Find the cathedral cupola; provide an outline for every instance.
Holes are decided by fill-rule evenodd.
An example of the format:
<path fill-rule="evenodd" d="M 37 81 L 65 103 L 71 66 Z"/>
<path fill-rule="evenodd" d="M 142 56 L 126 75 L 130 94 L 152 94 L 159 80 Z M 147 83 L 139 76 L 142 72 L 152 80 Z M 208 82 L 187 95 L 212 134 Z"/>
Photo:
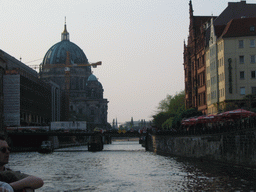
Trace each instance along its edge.
<path fill-rule="evenodd" d="M 80 64 L 88 64 L 88 60 L 82 49 L 80 48 L 75 44 L 71 42 L 69 38 L 69 34 L 67 30 L 66 19 L 65 17 L 64 31 L 61 34 L 61 41 L 52 46 L 47 52 L 44 57 L 42 66 L 43 65 L 54 64 L 65 64 L 67 60 L 67 59 L 71 61 L 71 63 Z M 91 71 L 90 66 L 87 66 L 88 71 Z M 69 58 L 67 58 L 67 51 L 69 54 Z"/>

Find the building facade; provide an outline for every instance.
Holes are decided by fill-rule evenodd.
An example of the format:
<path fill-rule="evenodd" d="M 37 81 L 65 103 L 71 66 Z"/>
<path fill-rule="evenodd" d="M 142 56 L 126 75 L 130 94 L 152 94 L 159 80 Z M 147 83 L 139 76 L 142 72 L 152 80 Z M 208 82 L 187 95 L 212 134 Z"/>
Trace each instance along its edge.
<path fill-rule="evenodd" d="M 214 25 L 211 26 L 212 30 L 211 37 L 210 39 L 213 39 L 213 43 L 209 42 L 209 48 L 207 51 L 207 58 L 206 63 L 207 69 L 207 78 L 208 112 L 210 115 L 224 110 L 229 105 L 233 105 L 239 107 L 245 107 L 246 101 L 246 95 L 256 95 L 256 78 L 255 74 L 256 68 L 256 49 L 255 45 L 256 37 L 256 17 L 252 18 L 248 18 L 232 19 L 225 27 L 220 35 L 214 34 Z M 250 107 L 255 107 L 251 102 Z M 212 58 L 214 58 L 215 66 L 213 63 Z M 210 48 L 214 47 L 214 51 Z"/>
<path fill-rule="evenodd" d="M 6 67 L 6 62 L 4 58 L 3 59 L 3 54 L 0 50 L 0 131 L 3 131 L 4 127 L 4 115 L 3 111 L 4 101 L 3 86 L 3 81 L 4 71 Z"/>
<path fill-rule="evenodd" d="M 66 120 L 74 120 L 87 121 L 89 129 L 97 126 L 103 128 L 107 126 L 107 115 L 108 103 L 107 99 L 103 99 L 103 94 L 104 90 L 101 84 L 96 77 L 92 74 L 91 67 L 86 56 L 82 50 L 75 44 L 70 41 L 69 33 L 67 31 L 67 27 L 65 22 L 64 29 L 61 35 L 61 41 L 55 44 L 49 49 L 45 55 L 42 63 L 40 69 L 40 78 L 46 81 L 51 81 L 59 85 L 61 90 L 65 92 L 66 98 L 65 105 L 68 110 L 68 114 L 66 114 Z"/>
<path fill-rule="evenodd" d="M 202 23 L 206 24 L 210 22 L 211 16 L 194 16 L 193 11 L 192 2 L 190 1 L 189 5 L 190 21 L 189 30 L 189 34 L 187 43 L 188 44 L 184 43 L 184 61 L 185 83 L 185 104 L 186 108 L 196 108 L 206 114 L 207 110 L 206 95 L 205 72 L 206 68 L 205 67 L 205 49 L 206 29 L 205 25 L 202 25 Z"/>
<path fill-rule="evenodd" d="M 38 126 L 49 125 L 50 122 L 60 120 L 61 109 L 60 108 L 60 100 L 61 94 L 58 85 L 54 85 L 50 82 L 46 83 L 38 78 L 38 73 L 26 65 L 5 52 L 0 50 L 0 92 L 0 99 L 1 111 L 0 113 L 1 129 L 3 132 L 5 127 L 14 126 L 16 127 L 21 126 Z"/>
<path fill-rule="evenodd" d="M 188 41 L 184 43 L 184 58 L 185 88 L 185 104 L 186 108 L 195 108 L 201 111 L 205 114 L 208 114 L 208 107 L 210 107 L 212 112 L 214 111 L 213 106 L 220 103 L 218 95 L 220 89 L 222 93 L 224 89 L 219 87 L 220 85 L 216 83 L 218 78 L 218 62 L 223 62 L 223 56 L 221 61 L 217 58 L 217 46 L 218 46 L 216 38 L 223 32 L 225 26 L 233 19 L 256 17 L 256 4 L 248 4 L 243 0 L 240 2 L 229 2 L 227 8 L 218 16 L 194 16 L 193 12 L 192 1 L 190 0 L 189 4 L 190 20 Z M 206 62 L 211 69 L 207 71 Z M 208 50 L 209 55 L 205 54 Z M 219 109 L 217 105 L 216 111 Z"/>

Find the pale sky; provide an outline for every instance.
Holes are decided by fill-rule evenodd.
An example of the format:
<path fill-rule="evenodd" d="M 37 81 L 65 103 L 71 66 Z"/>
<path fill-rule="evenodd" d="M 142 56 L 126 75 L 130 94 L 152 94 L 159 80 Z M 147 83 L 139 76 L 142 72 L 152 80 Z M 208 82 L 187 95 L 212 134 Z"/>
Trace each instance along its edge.
<path fill-rule="evenodd" d="M 92 71 L 102 84 L 104 89 L 104 98 L 108 98 L 108 123 L 117 118 L 118 122 L 130 121 L 132 116 L 134 121 L 142 119 L 151 120 L 160 101 L 166 98 L 167 94 L 174 95 L 184 89 L 183 54 L 183 41 L 187 41 L 189 22 L 189 0 L 72 0 L 0 0 L 0 48 L 17 59 L 22 58 L 22 62 L 29 65 L 39 65 L 48 49 L 53 45 L 61 40 L 61 34 L 64 28 L 64 19 L 66 15 L 67 29 L 70 35 L 70 40 L 82 49 L 90 62 L 102 61 L 102 65 Z M 192 0 L 194 15 L 217 16 L 228 6 L 228 2 L 237 2 L 241 0 Z M 256 3 L 256 0 L 247 0 L 247 3 Z"/>

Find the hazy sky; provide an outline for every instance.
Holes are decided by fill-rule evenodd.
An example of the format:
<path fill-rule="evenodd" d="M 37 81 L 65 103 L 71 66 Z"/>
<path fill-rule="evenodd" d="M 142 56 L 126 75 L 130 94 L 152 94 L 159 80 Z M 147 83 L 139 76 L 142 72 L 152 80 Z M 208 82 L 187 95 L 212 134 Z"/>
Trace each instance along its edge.
<path fill-rule="evenodd" d="M 143 119 L 150 120 L 155 112 L 160 101 L 166 98 L 167 94 L 174 95 L 184 89 L 183 56 L 183 41 L 187 41 L 189 22 L 189 0 L 73 0 L 0 0 L 0 48 L 17 59 L 22 58 L 22 62 L 29 65 L 37 65 L 41 63 L 45 54 L 50 47 L 61 40 L 61 34 L 63 30 L 65 15 L 67 19 L 67 29 L 70 35 L 70 41 L 79 46 L 85 53 L 90 62 L 102 61 L 102 66 L 92 70 L 104 87 L 104 98 L 109 99 L 108 110 L 108 119 L 110 123 L 117 118 L 118 122 L 130 121 L 131 117 L 135 120 Z M 229 2 L 237 2 L 241 0 L 192 0 L 195 15 L 219 15 L 227 6 Z M 256 3 L 255 0 L 247 0 L 247 3 Z"/>

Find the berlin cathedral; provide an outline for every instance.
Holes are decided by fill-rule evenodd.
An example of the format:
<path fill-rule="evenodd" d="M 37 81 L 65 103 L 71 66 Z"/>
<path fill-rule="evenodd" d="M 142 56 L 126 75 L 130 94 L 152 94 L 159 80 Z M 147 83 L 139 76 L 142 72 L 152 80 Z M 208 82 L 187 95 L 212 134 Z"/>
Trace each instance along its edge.
<path fill-rule="evenodd" d="M 94 64 L 90 64 L 85 54 L 82 49 L 75 44 L 70 41 L 69 35 L 65 22 L 64 30 L 61 34 L 61 41 L 53 45 L 46 53 L 40 66 L 39 74 L 41 79 L 44 80 L 53 82 L 59 86 L 60 90 L 64 93 L 65 97 L 65 103 L 67 111 L 67 120 L 80 121 L 86 121 L 92 125 L 91 127 L 98 127 L 96 126 L 105 127 L 107 124 L 107 120 L 108 100 L 103 98 L 103 94 L 104 90 L 102 84 L 98 80 L 94 74 L 92 74 L 91 68 L 101 64 L 100 62 Z"/>

